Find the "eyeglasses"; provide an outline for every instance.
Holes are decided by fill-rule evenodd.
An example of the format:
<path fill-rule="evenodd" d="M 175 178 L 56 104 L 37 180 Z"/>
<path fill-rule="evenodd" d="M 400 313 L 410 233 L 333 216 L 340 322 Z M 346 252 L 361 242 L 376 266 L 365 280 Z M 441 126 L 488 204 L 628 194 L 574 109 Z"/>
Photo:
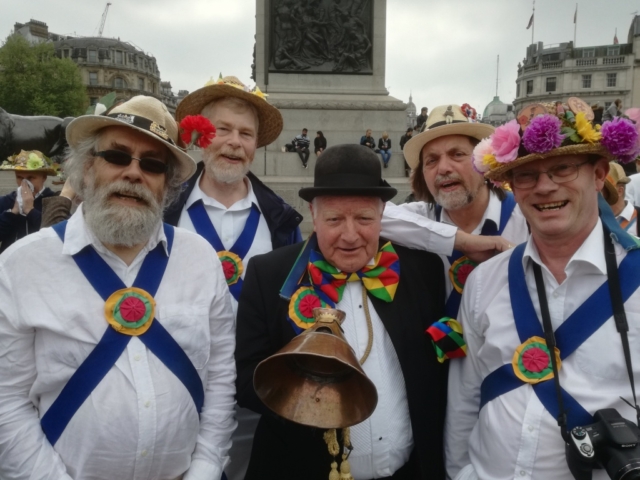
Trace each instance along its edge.
<path fill-rule="evenodd" d="M 132 160 L 138 160 L 141 170 L 150 173 L 159 174 L 166 173 L 168 169 L 168 165 L 164 162 L 160 160 L 152 158 L 136 158 L 125 152 L 117 150 L 107 150 L 105 151 L 97 152 L 93 153 L 94 156 L 101 157 L 109 163 L 116 165 L 125 167 L 130 165 Z"/>
<path fill-rule="evenodd" d="M 545 171 L 525 171 L 513 172 L 511 176 L 511 182 L 513 187 L 523 189 L 531 188 L 536 185 L 541 174 L 547 174 L 550 180 L 557 184 L 567 183 L 576 179 L 579 173 L 579 167 L 589 163 L 588 161 L 579 164 L 569 163 L 556 165 Z"/>

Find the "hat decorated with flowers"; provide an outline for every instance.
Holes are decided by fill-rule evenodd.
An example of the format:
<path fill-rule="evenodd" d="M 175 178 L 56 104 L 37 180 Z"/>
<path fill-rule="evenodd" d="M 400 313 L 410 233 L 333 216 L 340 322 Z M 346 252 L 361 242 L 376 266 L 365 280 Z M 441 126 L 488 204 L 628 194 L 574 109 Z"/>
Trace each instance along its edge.
<path fill-rule="evenodd" d="M 0 170 L 24 171 L 42 173 L 51 176 L 56 176 L 59 166 L 41 152 L 36 150 L 30 151 L 21 150 L 18 154 L 11 156 L 0 164 Z"/>
<path fill-rule="evenodd" d="M 580 99 L 573 97 L 568 100 L 569 109 L 556 109 L 539 114 L 526 122 L 519 122 L 515 119 L 496 129 L 491 136 L 482 140 L 475 148 L 473 154 L 473 167 L 489 179 L 495 181 L 505 181 L 509 171 L 516 167 L 533 161 L 557 156 L 581 154 L 596 154 L 623 164 L 633 161 L 640 153 L 637 125 L 629 119 L 620 117 L 602 124 L 594 126 L 581 106 L 585 103 Z"/>
<path fill-rule="evenodd" d="M 181 100 L 177 108 L 175 118 L 179 122 L 188 115 L 199 115 L 204 107 L 215 100 L 227 97 L 233 97 L 241 99 L 254 106 L 257 112 L 259 125 L 258 130 L 257 147 L 261 147 L 269 144 L 276 140 L 283 128 L 283 119 L 278 109 L 266 101 L 268 95 L 262 92 L 257 85 L 251 89 L 234 76 L 220 76 L 217 80 L 211 79 L 201 88 L 189 94 Z"/>

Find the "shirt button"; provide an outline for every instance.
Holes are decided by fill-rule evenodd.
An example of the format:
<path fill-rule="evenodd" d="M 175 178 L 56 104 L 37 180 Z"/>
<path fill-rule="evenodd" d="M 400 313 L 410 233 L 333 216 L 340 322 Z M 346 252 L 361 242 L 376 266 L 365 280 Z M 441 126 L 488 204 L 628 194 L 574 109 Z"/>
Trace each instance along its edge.
<path fill-rule="evenodd" d="M 147 408 L 149 408 L 151 404 L 151 402 L 150 401 L 146 401 L 144 405 Z"/>
<path fill-rule="evenodd" d="M 526 472 L 523 470 L 521 470 L 520 473 L 521 476 L 526 476 Z"/>
<path fill-rule="evenodd" d="M 143 450 L 141 453 L 142 458 L 143 457 L 146 457 L 148 453 L 147 450 Z"/>
<path fill-rule="evenodd" d="M 138 354 L 137 353 L 134 357 L 135 362 L 136 361 L 140 361 L 141 360 L 141 356 Z"/>
<path fill-rule="evenodd" d="M 384 437 L 379 437 L 379 441 L 381 441 L 383 438 Z"/>
<path fill-rule="evenodd" d="M 528 428 L 528 429 L 531 433 L 534 429 L 534 427 L 530 425 Z"/>
<path fill-rule="evenodd" d="M 558 298 L 559 294 L 556 292 L 554 292 L 553 295 L 554 298 Z"/>

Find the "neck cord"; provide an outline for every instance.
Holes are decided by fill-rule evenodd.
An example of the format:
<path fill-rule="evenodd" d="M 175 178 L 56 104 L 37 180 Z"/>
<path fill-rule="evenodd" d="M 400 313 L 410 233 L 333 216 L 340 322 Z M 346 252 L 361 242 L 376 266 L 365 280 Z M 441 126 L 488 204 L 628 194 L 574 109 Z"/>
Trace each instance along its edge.
<path fill-rule="evenodd" d="M 621 290 L 618 270 L 613 242 L 605 229 L 604 234 L 605 245 L 604 249 L 610 297 L 613 308 L 613 314 L 617 329 L 621 337 L 624 355 L 634 401 L 633 405 L 624 399 L 621 399 L 636 410 L 636 424 L 640 426 L 640 408 L 637 403 L 630 351 L 627 333 L 628 327 Z M 556 358 L 555 353 L 556 341 L 551 321 L 541 267 L 533 261 L 533 268 L 542 317 L 546 343 L 550 352 L 553 375 L 559 409 L 557 421 L 564 439 L 568 441 L 567 420 L 566 413 L 564 408 Z"/>

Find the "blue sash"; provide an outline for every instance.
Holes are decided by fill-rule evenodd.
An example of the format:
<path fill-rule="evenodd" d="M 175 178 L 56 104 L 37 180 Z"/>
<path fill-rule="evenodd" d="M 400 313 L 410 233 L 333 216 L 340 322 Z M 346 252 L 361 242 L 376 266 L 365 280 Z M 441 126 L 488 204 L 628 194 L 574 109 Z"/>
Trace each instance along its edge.
<path fill-rule="evenodd" d="M 202 200 L 198 200 L 191 205 L 187 211 L 197 233 L 208 241 L 214 249 L 219 255 L 227 252 L 207 213 Z M 258 228 L 260 216 L 260 211 L 256 205 L 252 203 L 252 208 L 243 230 L 239 237 L 234 244 L 228 251 L 236 255 L 243 261 L 253 243 Z M 230 292 L 238 302 L 243 282 L 243 278 L 238 278 L 236 282 L 228 285 Z M 243 268 L 242 264 L 237 267 Z"/>
<path fill-rule="evenodd" d="M 501 203 L 500 225 L 499 229 L 496 225 L 494 221 L 487 219 L 482 227 L 480 235 L 485 236 L 501 236 L 515 208 L 516 204 L 514 196 L 511 192 L 505 192 L 506 196 Z M 451 292 L 447 300 L 445 308 L 446 316 L 457 319 L 462 295 L 454 288 Z M 465 254 L 455 249 L 451 256 L 447 257 L 451 266 Z M 442 208 L 440 205 L 436 205 L 435 209 L 436 219 L 440 223 Z"/>
<path fill-rule="evenodd" d="M 106 332 L 90 354 L 71 377 L 47 412 L 41 419 L 41 426 L 51 445 L 55 444 L 76 412 L 114 365 L 125 349 L 131 337 L 119 332 L 108 325 Z M 138 337 L 186 387 L 192 397 L 198 413 L 201 412 L 204 400 L 204 388 L 198 373 L 189 358 L 180 346 L 155 317 L 149 329 Z M 90 244 L 72 257 L 90 284 L 105 301 L 115 292 L 127 287 L 94 249 Z M 148 253 L 132 286 L 142 289 L 154 297 L 162 280 L 169 258 L 164 252 L 160 242 L 153 251 Z M 174 235 L 173 227 L 165 224 L 164 229 L 170 253 Z M 67 221 L 52 226 L 64 243 Z"/>
<path fill-rule="evenodd" d="M 604 282 L 555 332 L 556 341 L 561 360 L 566 359 L 610 318 L 613 314 L 608 282 Z M 544 337 L 542 325 L 538 318 L 528 291 L 522 261 L 526 244 L 522 244 L 515 248 L 509 262 L 509 288 L 512 310 L 519 338 L 522 343 L 534 336 Z M 497 369 L 486 377 L 481 386 L 480 410 L 489 402 L 501 395 L 524 385 L 523 381 L 516 377 L 511 362 Z M 619 266 L 620 283 L 624 303 L 640 286 L 640 251 L 636 249 L 629 251 Z M 567 425 L 569 429 L 579 425 L 585 425 L 593 422 L 592 416 L 567 392 L 563 388 L 562 393 L 567 416 Z M 532 385 L 534 391 L 546 409 L 555 419 L 559 413 L 554 382 L 549 380 Z"/>

